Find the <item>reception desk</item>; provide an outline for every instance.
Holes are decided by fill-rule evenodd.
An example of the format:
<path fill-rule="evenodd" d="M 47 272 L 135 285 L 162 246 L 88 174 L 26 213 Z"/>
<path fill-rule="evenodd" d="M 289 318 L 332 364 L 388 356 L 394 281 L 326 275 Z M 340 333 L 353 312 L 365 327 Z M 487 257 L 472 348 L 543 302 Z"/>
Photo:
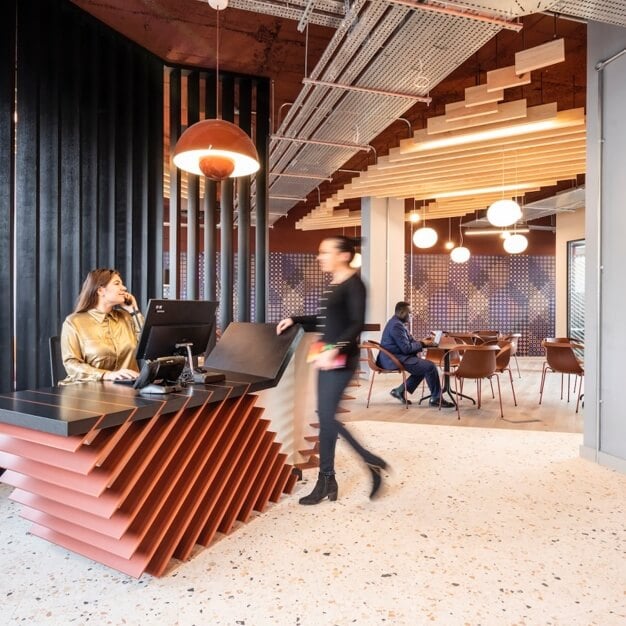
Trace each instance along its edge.
<path fill-rule="evenodd" d="M 137 578 L 144 572 L 159 576 L 165 573 L 172 558 L 188 560 L 196 544 L 207 546 L 218 532 L 229 533 L 237 522 L 245 522 L 255 510 L 259 512 L 293 489 L 296 478 L 254 392 L 276 385 L 302 336 L 300 328 L 276 338 L 271 324 L 231 324 L 205 365 L 224 372 L 227 380 L 218 384 L 187 387 L 181 392 L 158 397 L 140 397 L 134 389 L 112 383 L 88 383 L 15 392 L 0 396 L 0 467 L 7 468 L 0 481 L 15 487 L 10 497 L 22 505 L 21 515 L 32 523 L 31 533 Z M 254 344 L 247 363 L 240 363 L 241 338 Z M 256 359 L 262 359 L 263 369 L 257 368 Z"/>

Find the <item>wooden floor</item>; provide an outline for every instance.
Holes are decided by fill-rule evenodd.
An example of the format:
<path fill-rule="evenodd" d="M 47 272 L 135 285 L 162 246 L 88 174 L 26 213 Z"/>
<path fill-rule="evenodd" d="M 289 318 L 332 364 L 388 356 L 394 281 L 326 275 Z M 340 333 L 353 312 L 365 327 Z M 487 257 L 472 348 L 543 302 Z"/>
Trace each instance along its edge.
<path fill-rule="evenodd" d="M 514 406 L 508 374 L 500 375 L 504 419 L 500 417 L 498 398 L 492 399 L 488 382 L 483 382 L 483 402 L 480 410 L 467 399 L 461 403 L 461 420 L 457 420 L 456 409 L 438 409 L 429 407 L 427 401 L 417 404 L 421 395 L 421 386 L 411 397 L 413 403 L 407 410 L 401 403 L 389 395 L 390 390 L 401 383 L 400 374 L 376 375 L 369 408 L 365 408 L 370 381 L 362 378 L 359 386 L 348 388 L 347 393 L 355 400 L 345 400 L 342 405 L 351 412 L 340 415 L 343 421 L 371 420 L 423 424 L 439 424 L 464 426 L 582 433 L 584 409 L 582 403 L 576 415 L 576 395 L 573 390 L 573 376 L 571 383 L 570 400 L 567 402 L 567 376 L 564 382 L 563 400 L 561 400 L 561 376 L 553 373 L 547 375 L 542 404 L 539 406 L 539 389 L 543 357 L 518 357 L 521 379 L 513 361 L 512 365 L 515 390 L 518 406 Z M 476 388 L 473 381 L 466 381 L 464 391 L 468 395 L 476 398 Z"/>

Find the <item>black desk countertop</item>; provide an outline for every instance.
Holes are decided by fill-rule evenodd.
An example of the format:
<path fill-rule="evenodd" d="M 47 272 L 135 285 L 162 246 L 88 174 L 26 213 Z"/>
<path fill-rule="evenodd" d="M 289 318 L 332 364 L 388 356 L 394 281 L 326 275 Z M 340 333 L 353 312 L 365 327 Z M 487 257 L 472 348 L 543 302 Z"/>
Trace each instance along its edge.
<path fill-rule="evenodd" d="M 184 407 L 190 408 L 235 397 L 276 386 L 303 335 L 301 327 L 291 328 L 280 336 L 276 336 L 274 324 L 231 323 L 228 327 L 217 346 L 205 360 L 205 368 L 223 372 L 227 380 L 216 384 L 190 386 L 177 393 L 155 396 L 141 396 L 134 388 L 107 382 L 93 382 L 20 391 L 0 395 L 0 422 L 62 436 L 83 435 L 94 427 L 105 428 L 121 425 L 128 419 L 136 420 L 147 419 L 157 414 L 173 413 Z"/>

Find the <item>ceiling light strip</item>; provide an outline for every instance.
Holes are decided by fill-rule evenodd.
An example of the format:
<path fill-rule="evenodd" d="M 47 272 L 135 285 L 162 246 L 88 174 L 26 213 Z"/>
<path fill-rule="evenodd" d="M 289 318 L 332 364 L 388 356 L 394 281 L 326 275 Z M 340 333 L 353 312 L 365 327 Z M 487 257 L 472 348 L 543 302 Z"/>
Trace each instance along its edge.
<path fill-rule="evenodd" d="M 430 104 L 433 98 L 408 93 L 391 91 L 374 88 L 330 82 L 331 81 L 316 80 L 307 78 L 303 78 L 302 83 L 305 85 L 310 85 L 341 89 L 349 91 L 392 97 L 408 99 L 414 101 Z"/>

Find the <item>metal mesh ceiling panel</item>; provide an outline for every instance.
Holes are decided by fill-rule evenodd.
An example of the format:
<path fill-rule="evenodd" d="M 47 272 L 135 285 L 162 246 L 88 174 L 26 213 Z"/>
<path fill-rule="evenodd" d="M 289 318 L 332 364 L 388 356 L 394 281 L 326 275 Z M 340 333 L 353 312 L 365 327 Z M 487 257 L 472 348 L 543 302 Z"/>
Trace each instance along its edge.
<path fill-rule="evenodd" d="M 582 0 L 563 0 L 555 3 L 549 8 L 554 11 L 579 17 L 590 20 L 608 23 L 626 27 L 626 1 L 622 0 L 606 0 L 602 1 Z"/>
<path fill-rule="evenodd" d="M 368 4 L 357 14 L 353 4 L 354 14 L 346 16 L 349 27 L 340 29 L 311 75 L 316 79 L 423 96 L 490 39 L 499 30 L 498 26 L 461 17 L 423 12 L 402 6 L 382 2 Z M 402 98 L 355 92 L 306 84 L 276 134 L 292 137 L 355 144 L 367 144 L 412 106 L 413 102 Z M 271 146 L 271 170 L 275 172 L 304 173 L 329 176 L 342 166 L 358 150 L 274 140 Z M 306 197 L 319 183 L 310 179 L 296 179 L 273 176 L 270 182 L 270 196 Z M 274 201 L 270 198 L 270 210 L 274 211 Z"/>
<path fill-rule="evenodd" d="M 307 4 L 306 0 L 287 0 L 282 2 L 278 0 L 230 0 L 229 6 L 239 9 L 299 21 Z M 316 0 L 314 7 L 309 16 L 308 22 L 333 28 L 338 28 L 344 16 L 344 1 Z"/>

